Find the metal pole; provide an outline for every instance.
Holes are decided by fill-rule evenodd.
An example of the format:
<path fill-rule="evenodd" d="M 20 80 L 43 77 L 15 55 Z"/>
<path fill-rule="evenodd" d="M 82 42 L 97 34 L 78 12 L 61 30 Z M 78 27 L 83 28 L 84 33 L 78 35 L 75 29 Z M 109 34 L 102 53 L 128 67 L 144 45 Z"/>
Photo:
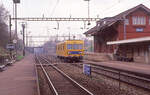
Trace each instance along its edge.
<path fill-rule="evenodd" d="M 23 56 L 25 56 L 25 32 L 24 34 L 25 30 L 25 24 L 22 24 L 23 32 Z"/>
<path fill-rule="evenodd" d="M 89 3 L 90 5 L 90 0 L 88 0 L 88 18 L 90 18 L 90 8 Z"/>
<path fill-rule="evenodd" d="M 28 34 L 26 30 L 26 47 L 28 47 Z"/>
<path fill-rule="evenodd" d="M 26 47 L 28 47 L 28 35 L 27 26 L 27 22 L 26 24 Z"/>
<path fill-rule="evenodd" d="M 17 38 L 17 19 L 15 19 L 15 32 Z M 17 4 L 15 2 L 15 18 L 17 18 Z"/>
<path fill-rule="evenodd" d="M 9 25 L 10 37 L 10 44 L 12 42 L 11 39 L 12 38 L 11 35 L 12 37 L 11 30 L 11 14 L 9 17 Z"/>
<path fill-rule="evenodd" d="M 69 32 L 69 41 L 70 39 L 70 30 Z"/>
<path fill-rule="evenodd" d="M 15 12 L 14 9 L 15 11 L 14 3 L 13 4 L 13 18 L 15 18 Z"/>
<path fill-rule="evenodd" d="M 58 42 L 58 32 L 57 34 L 57 38 L 56 42 Z M 57 31 L 58 31 L 58 30 L 57 29 Z"/>
<path fill-rule="evenodd" d="M 86 0 L 84 1 L 88 1 L 88 18 L 90 18 L 90 0 Z M 88 20 L 88 25 L 90 25 L 90 20 Z"/>
<path fill-rule="evenodd" d="M 10 45 L 12 43 L 12 39 L 11 28 L 11 14 L 9 17 L 9 25 L 10 37 Z M 10 48 L 10 56 L 12 59 L 12 52 Z"/>
<path fill-rule="evenodd" d="M 124 15 L 123 19 L 124 17 L 123 23 L 124 21 L 124 39 L 126 39 L 126 17 Z"/>
<path fill-rule="evenodd" d="M 18 39 L 17 32 L 17 19 L 15 19 L 15 33 L 16 41 Z M 15 18 L 17 18 L 17 3 L 15 3 Z M 17 54 L 17 42 L 16 44 L 16 56 Z"/>
<path fill-rule="evenodd" d="M 93 42 L 92 44 L 92 38 L 91 40 L 91 52 L 93 52 L 93 44 L 92 46 Z"/>

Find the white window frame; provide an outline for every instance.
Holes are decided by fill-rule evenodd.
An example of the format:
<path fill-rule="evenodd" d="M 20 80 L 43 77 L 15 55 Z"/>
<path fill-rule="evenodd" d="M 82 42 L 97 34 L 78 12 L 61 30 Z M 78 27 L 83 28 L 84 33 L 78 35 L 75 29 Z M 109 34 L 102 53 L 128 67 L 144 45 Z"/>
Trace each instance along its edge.
<path fill-rule="evenodd" d="M 133 16 L 132 19 L 132 24 L 135 25 L 146 25 L 146 17 L 144 16 Z"/>
<path fill-rule="evenodd" d="M 125 25 L 129 25 L 129 19 L 125 19 Z"/>

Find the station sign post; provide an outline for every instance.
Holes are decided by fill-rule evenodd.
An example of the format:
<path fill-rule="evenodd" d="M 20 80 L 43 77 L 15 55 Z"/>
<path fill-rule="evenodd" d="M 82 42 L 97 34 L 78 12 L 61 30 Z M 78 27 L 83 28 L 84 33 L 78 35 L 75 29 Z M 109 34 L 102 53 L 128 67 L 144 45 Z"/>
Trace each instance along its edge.
<path fill-rule="evenodd" d="M 15 49 L 15 45 L 13 44 L 7 44 L 6 48 L 9 50 L 11 50 L 11 51 Z"/>
<path fill-rule="evenodd" d="M 83 73 L 86 75 L 91 76 L 91 66 L 86 64 L 84 64 L 83 67 Z"/>

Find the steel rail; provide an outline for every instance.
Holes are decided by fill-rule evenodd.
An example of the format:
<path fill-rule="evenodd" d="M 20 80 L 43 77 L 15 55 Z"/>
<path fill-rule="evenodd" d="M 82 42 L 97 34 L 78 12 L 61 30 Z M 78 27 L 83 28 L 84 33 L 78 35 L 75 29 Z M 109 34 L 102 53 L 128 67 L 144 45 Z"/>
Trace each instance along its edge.
<path fill-rule="evenodd" d="M 46 58 L 42 58 L 48 63 L 52 65 L 51 66 L 59 72 L 68 79 L 72 82 L 78 86 L 84 91 L 85 91 L 90 95 L 95 95 L 93 93 L 88 90 L 78 83 L 73 79 L 66 74 L 55 66 L 50 63 Z"/>
<path fill-rule="evenodd" d="M 142 80 L 149 82 L 150 82 L 150 79 L 139 76 L 135 75 L 132 73 L 132 74 L 122 71 L 113 70 L 109 69 L 102 68 L 94 66 L 91 67 L 95 69 L 100 69 L 104 71 L 110 72 L 115 74 L 119 74 L 117 73 L 120 72 L 123 74 L 120 74 L 125 76 L 137 78 L 137 79 Z"/>
<path fill-rule="evenodd" d="M 113 67 L 100 65 L 94 64 L 92 63 L 94 66 L 101 67 L 108 69 L 122 72 L 135 75 L 136 76 L 143 77 L 149 79 L 150 79 L 150 74 L 142 73 L 143 72 L 138 72 L 127 70 L 122 69 Z"/>
<path fill-rule="evenodd" d="M 123 69 L 121 68 L 122 69 L 115 67 L 109 66 L 105 66 L 100 64 L 96 64 L 89 62 L 84 63 L 86 64 L 90 64 L 97 67 L 101 67 L 112 70 L 123 72 L 131 74 L 142 77 L 149 79 L 150 79 L 150 72 L 149 74 L 147 73 L 139 72 L 128 70 Z"/>
<path fill-rule="evenodd" d="M 39 79 L 37 68 L 36 64 L 37 60 L 37 59 L 34 58 L 35 60 L 34 64 L 36 76 L 37 81 L 36 79 L 37 89 L 37 91 L 38 95 L 41 95 L 40 92 Z"/>
<path fill-rule="evenodd" d="M 150 88 L 144 87 L 135 83 L 127 82 L 129 81 L 124 80 L 114 77 L 113 77 L 109 75 L 104 74 L 96 71 L 91 71 L 94 73 L 99 74 L 104 76 L 118 81 L 121 82 L 125 83 L 129 85 L 138 87 L 139 88 L 144 89 L 148 91 L 150 90 Z M 127 75 L 127 77 L 128 77 L 128 76 Z"/>
<path fill-rule="evenodd" d="M 92 67 L 93 64 L 94 63 L 90 64 L 91 66 L 91 68 L 93 68 L 91 72 L 102 75 L 106 77 L 114 79 L 118 81 L 126 83 L 133 86 L 137 86 L 138 87 L 146 90 L 150 90 L 150 88 L 139 85 L 138 84 L 129 82 L 125 80 L 120 79 L 121 75 L 122 76 L 129 78 L 129 76 L 131 80 L 133 78 L 139 81 L 143 81 L 149 83 L 150 81 L 150 79 L 148 78 L 146 78 L 142 76 L 137 76 L 142 74 L 137 74 L 137 71 L 135 75 L 134 73 L 136 72 L 129 73 L 132 71 L 129 72 L 127 71 L 114 68 L 110 67 L 112 68 L 105 66 L 97 65 L 97 64 L 93 66 Z M 119 76 L 117 77 L 116 77 L 102 73 L 103 72 L 98 72 L 98 70 L 100 70 L 114 74 L 117 74 Z M 86 64 L 84 63 L 80 64 L 78 65 L 80 65 Z M 79 67 L 82 68 L 81 66 Z M 77 66 L 76 64 L 75 66 Z M 94 69 L 96 70 L 93 70 Z"/>
<path fill-rule="evenodd" d="M 48 74 L 41 63 L 41 62 L 36 55 L 37 60 L 39 63 L 42 69 L 42 70 L 44 73 L 50 85 L 48 86 L 51 86 L 53 90 L 53 93 L 56 95 L 58 95 L 58 93 L 52 82 L 49 77 Z"/>

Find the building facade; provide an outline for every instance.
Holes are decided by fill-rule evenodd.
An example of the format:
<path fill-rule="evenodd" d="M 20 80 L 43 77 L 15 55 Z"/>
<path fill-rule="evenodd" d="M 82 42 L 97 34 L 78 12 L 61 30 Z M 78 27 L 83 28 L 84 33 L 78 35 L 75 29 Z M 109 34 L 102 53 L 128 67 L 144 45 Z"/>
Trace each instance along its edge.
<path fill-rule="evenodd" d="M 94 52 L 104 53 L 108 53 L 116 55 L 119 60 L 125 60 L 138 62 L 145 63 L 150 63 L 149 58 L 150 60 L 150 49 L 149 51 L 150 43 L 150 9 L 145 6 L 142 4 L 139 5 L 122 13 L 121 13 L 113 17 L 108 17 L 104 18 L 97 22 L 97 25 L 91 29 L 84 33 L 87 35 L 91 35 L 94 36 Z"/>

